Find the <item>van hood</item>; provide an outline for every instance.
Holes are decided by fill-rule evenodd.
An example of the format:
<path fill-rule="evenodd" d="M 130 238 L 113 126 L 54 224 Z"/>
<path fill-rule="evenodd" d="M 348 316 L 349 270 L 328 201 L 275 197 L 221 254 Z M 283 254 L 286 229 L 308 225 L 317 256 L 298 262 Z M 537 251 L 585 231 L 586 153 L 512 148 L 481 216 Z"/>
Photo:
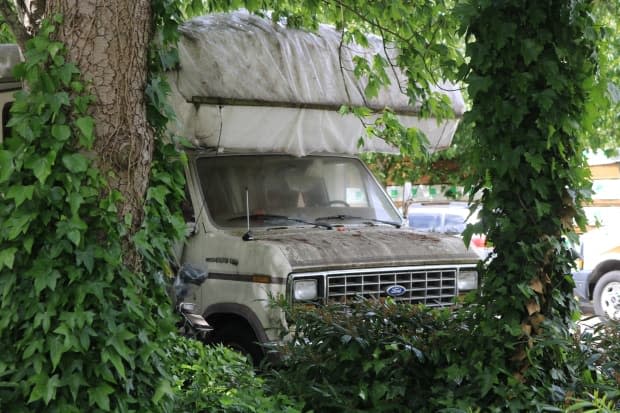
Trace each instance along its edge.
<path fill-rule="evenodd" d="M 337 227 L 331 230 L 312 228 L 262 231 L 254 233 L 254 242 L 270 245 L 278 248 L 288 260 L 293 270 L 328 269 L 383 266 L 475 264 L 479 259 L 475 253 L 468 251 L 461 238 L 439 234 L 420 233 L 412 230 L 381 227 L 367 227 L 361 228 Z"/>

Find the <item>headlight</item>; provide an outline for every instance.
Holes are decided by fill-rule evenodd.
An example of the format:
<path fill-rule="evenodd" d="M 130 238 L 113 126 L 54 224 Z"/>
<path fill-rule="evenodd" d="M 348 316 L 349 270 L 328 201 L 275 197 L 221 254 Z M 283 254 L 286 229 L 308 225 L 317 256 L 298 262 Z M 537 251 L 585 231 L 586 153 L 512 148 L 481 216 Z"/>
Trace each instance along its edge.
<path fill-rule="evenodd" d="M 306 279 L 304 280 L 295 280 L 293 284 L 293 296 L 296 301 L 304 301 L 313 300 L 318 298 L 317 291 L 317 279 Z"/>
<path fill-rule="evenodd" d="M 458 279 L 458 291 L 469 290 L 473 290 L 478 288 L 478 275 L 476 271 L 467 270 L 465 271 L 460 271 Z"/>

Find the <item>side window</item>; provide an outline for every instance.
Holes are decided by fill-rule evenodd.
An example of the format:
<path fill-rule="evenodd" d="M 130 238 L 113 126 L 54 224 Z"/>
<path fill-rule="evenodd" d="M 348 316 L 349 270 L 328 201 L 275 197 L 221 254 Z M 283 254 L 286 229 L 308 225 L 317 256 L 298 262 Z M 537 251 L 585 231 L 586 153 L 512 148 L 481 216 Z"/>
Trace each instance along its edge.
<path fill-rule="evenodd" d="M 445 219 L 445 232 L 452 234 L 458 234 L 463 232 L 466 226 L 464 218 L 460 215 L 450 214 L 446 214 Z"/>
<path fill-rule="evenodd" d="M 11 132 L 11 128 L 7 126 L 7 124 L 10 118 L 10 109 L 13 103 L 14 102 L 8 102 L 3 106 L 2 111 L 2 136 L 0 137 L 0 141 L 1 143 L 4 138 L 9 137 Z"/>

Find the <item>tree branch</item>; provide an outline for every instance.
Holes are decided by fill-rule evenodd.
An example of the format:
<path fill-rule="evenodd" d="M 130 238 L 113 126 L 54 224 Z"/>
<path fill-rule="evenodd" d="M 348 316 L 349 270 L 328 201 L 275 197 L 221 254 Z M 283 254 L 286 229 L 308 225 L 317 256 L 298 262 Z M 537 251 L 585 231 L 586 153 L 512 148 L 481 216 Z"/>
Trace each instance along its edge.
<path fill-rule="evenodd" d="M 30 39 L 31 35 L 27 29 L 21 21 L 11 1 L 7 0 L 0 0 L 0 13 L 3 16 L 6 23 L 14 35 L 18 44 L 23 51 L 25 48 L 26 41 Z"/>

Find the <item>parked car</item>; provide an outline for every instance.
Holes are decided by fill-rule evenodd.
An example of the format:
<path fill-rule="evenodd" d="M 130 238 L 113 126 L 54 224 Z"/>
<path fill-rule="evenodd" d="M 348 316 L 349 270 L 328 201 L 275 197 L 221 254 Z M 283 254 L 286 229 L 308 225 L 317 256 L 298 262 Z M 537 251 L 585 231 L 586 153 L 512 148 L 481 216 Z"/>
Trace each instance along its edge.
<path fill-rule="evenodd" d="M 581 308 L 587 311 L 590 307 L 596 315 L 603 316 L 613 319 L 620 320 L 620 234 L 614 226 L 608 226 L 591 230 L 581 235 L 577 253 L 579 254 L 578 269 L 572 273 L 575 284 L 575 294 L 579 300 Z"/>
<path fill-rule="evenodd" d="M 407 219 L 409 227 L 422 232 L 428 232 L 441 233 L 459 236 L 463 233 L 468 223 L 473 223 L 477 221 L 477 212 L 471 212 L 466 202 L 420 202 L 411 204 L 407 211 Z M 492 253 L 493 248 L 486 243 L 486 237 L 482 234 L 475 234 L 471 237 L 469 248 L 476 253 L 483 259 Z"/>

